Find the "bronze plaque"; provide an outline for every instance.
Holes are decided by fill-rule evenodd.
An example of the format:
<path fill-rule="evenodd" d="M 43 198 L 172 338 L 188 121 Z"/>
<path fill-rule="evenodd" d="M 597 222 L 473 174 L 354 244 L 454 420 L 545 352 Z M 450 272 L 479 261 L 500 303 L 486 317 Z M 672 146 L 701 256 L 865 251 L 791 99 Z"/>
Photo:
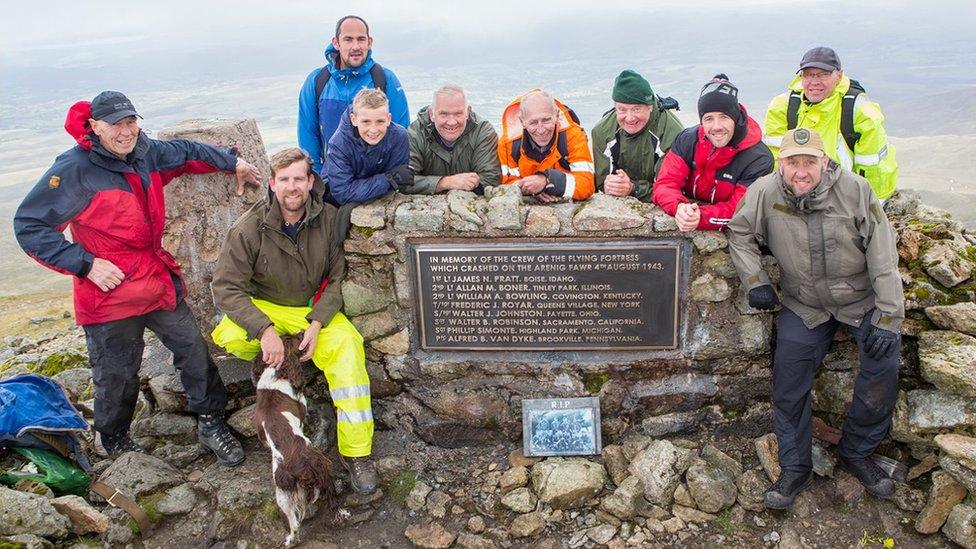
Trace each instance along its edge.
<path fill-rule="evenodd" d="M 678 244 L 643 241 L 560 240 L 544 242 L 501 242 L 489 240 L 454 242 L 413 243 L 421 348 L 431 350 L 611 350 L 672 349 L 678 346 L 678 282 L 680 250 Z"/>

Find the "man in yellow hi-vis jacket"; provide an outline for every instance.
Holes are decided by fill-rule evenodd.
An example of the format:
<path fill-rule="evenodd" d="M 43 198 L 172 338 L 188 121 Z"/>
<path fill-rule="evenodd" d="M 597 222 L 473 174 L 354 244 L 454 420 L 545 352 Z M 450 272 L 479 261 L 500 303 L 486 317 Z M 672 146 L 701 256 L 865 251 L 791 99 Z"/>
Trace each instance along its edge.
<path fill-rule="evenodd" d="M 890 144 L 884 126 L 884 117 L 878 104 L 868 98 L 860 84 L 846 75 L 834 50 L 826 47 L 818 47 L 810 50 L 803 56 L 797 76 L 789 83 L 789 91 L 774 97 L 769 106 L 765 118 L 764 139 L 776 159 L 782 138 L 788 130 L 801 127 L 815 130 L 822 138 L 828 156 L 844 168 L 864 177 L 880 200 L 888 198 L 896 189 L 898 168 L 894 147 Z"/>
<path fill-rule="evenodd" d="M 340 281 L 346 271 L 341 235 L 334 234 L 337 209 L 322 202 L 322 183 L 313 172 L 311 158 L 299 148 L 288 148 L 271 157 L 272 174 L 267 198 L 256 204 L 233 225 L 220 253 L 212 284 L 216 305 L 226 314 L 211 334 L 215 343 L 241 359 L 251 360 L 261 351 L 264 360 L 272 367 L 280 366 L 285 358 L 281 334 L 302 334 L 303 361 L 309 359 L 324 372 L 337 413 L 338 450 L 354 491 L 371 494 L 377 486 L 378 478 L 370 457 L 374 426 L 371 408 L 370 383 L 366 369 L 362 337 L 341 311 Z"/>

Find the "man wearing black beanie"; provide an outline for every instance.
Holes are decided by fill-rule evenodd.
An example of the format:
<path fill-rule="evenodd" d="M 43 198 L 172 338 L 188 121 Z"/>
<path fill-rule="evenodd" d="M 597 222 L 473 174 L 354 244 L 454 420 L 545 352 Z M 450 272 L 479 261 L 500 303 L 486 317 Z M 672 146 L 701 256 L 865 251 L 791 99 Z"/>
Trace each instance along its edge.
<path fill-rule="evenodd" d="M 745 108 L 738 100 L 738 88 L 731 83 L 726 75 L 718 74 L 702 87 L 698 103 L 698 108 L 701 124 L 684 130 L 675 139 L 671 149 L 665 157 L 653 187 L 652 201 L 675 219 L 680 231 L 687 232 L 696 230 L 717 230 L 726 226 L 750 183 L 773 170 L 773 157 L 761 139 L 762 133 L 758 123 L 749 116 Z"/>

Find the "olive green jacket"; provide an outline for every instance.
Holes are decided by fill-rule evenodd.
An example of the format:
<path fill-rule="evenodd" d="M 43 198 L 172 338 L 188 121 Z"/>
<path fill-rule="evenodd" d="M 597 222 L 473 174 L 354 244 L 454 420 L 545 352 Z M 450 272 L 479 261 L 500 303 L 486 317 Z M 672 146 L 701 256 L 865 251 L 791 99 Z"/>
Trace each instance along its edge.
<path fill-rule="evenodd" d="M 410 155 L 409 166 L 414 174 L 414 184 L 400 191 L 409 194 L 434 194 L 436 186 L 442 177 L 462 173 L 473 172 L 479 175 L 481 186 L 497 186 L 500 182 L 500 167 L 497 150 L 498 136 L 490 122 L 483 120 L 469 109 L 469 117 L 464 131 L 451 149 L 447 149 L 440 139 L 428 113 L 429 105 L 420 110 L 416 118 L 408 128 Z"/>
<path fill-rule="evenodd" d="M 597 191 L 603 192 L 605 178 L 614 168 L 611 164 L 615 152 L 618 159 L 617 169 L 623 169 L 634 183 L 631 195 L 644 202 L 650 202 L 653 182 L 664 157 L 672 145 L 674 138 L 685 128 L 672 111 L 660 111 L 655 107 L 644 130 L 632 136 L 621 130 L 616 119 L 616 109 L 610 109 L 591 131 L 595 172 L 595 183 Z"/>
<path fill-rule="evenodd" d="M 875 325 L 897 333 L 904 318 L 903 290 L 898 268 L 895 233 L 868 181 L 831 161 L 818 186 L 805 196 L 796 198 L 778 172 L 760 178 L 750 186 L 728 226 L 731 255 L 744 287 L 748 290 L 771 282 L 761 267 L 759 246 L 767 246 L 779 264 L 781 297 L 784 305 L 803 319 L 805 325 L 811 329 L 833 317 L 846 324 L 859 326 L 868 310 L 877 307 L 871 321 Z"/>
<path fill-rule="evenodd" d="M 325 327 L 342 306 L 340 283 L 345 271 L 345 259 L 342 247 L 342 238 L 334 233 L 337 209 L 321 200 L 321 185 L 316 177 L 316 186 L 310 194 L 306 214 L 294 243 L 282 230 L 283 221 L 277 201 L 270 192 L 267 198 L 251 207 L 231 228 L 219 255 L 211 287 L 216 305 L 234 322 L 246 330 L 249 338 L 259 338 L 264 329 L 273 322 L 251 302 L 252 297 L 287 306 L 308 306 L 325 278 L 330 282 L 306 318 L 310 321 L 317 320 Z"/>

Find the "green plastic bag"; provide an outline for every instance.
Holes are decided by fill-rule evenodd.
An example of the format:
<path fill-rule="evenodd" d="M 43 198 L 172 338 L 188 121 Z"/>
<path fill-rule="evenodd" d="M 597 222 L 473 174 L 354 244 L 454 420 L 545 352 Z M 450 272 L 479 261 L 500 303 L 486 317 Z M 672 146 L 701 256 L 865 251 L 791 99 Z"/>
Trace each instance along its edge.
<path fill-rule="evenodd" d="M 36 481 L 48 485 L 57 496 L 66 494 L 82 496 L 86 495 L 92 482 L 92 478 L 79 467 L 57 453 L 53 451 L 37 448 L 15 447 L 11 449 L 22 455 L 35 464 L 40 473 L 32 473 L 21 471 L 10 471 L 0 474 L 0 484 L 13 485 L 24 479 Z"/>

